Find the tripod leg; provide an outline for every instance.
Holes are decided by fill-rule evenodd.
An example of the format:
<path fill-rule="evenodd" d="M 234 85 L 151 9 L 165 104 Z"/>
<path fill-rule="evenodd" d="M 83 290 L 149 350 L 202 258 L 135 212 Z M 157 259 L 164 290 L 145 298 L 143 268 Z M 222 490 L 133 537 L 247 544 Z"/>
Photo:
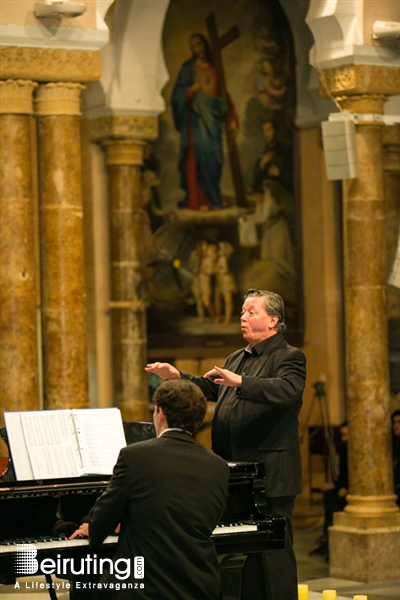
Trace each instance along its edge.
<path fill-rule="evenodd" d="M 332 475 L 333 480 L 335 480 L 339 473 L 339 469 L 337 456 L 336 449 L 334 441 L 334 435 L 333 428 L 330 421 L 329 408 L 327 400 L 326 395 L 320 396 L 320 404 L 321 416 L 324 429 L 324 433 L 329 455 L 331 469 Z"/>
<path fill-rule="evenodd" d="M 300 437 L 300 443 L 303 443 L 305 436 L 307 432 L 310 419 L 317 395 L 316 392 L 314 395 L 307 414 L 303 428 L 303 431 Z"/>
<path fill-rule="evenodd" d="M 303 431 L 300 437 L 300 443 L 303 443 L 305 438 L 308 431 L 308 427 L 310 419 L 315 402 L 317 398 L 317 393 L 315 393 L 312 399 L 305 421 L 303 428 Z M 308 448 L 308 473 L 309 495 L 309 500 L 311 506 L 312 504 L 312 461 L 311 457 L 310 446 Z M 310 439 L 310 436 L 307 437 Z"/>

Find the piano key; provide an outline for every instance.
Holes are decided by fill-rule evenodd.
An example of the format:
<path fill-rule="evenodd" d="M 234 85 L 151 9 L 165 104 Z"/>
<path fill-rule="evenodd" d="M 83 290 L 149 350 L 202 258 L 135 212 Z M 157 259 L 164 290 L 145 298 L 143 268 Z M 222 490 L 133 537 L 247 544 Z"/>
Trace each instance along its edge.
<path fill-rule="evenodd" d="M 74 547 L 85 546 L 89 545 L 88 539 L 77 538 L 70 540 L 63 538 L 57 539 L 43 538 L 39 541 L 23 540 L 5 540 L 0 543 L 0 554 L 16 552 L 15 547 L 18 543 L 20 545 L 22 544 L 33 543 L 38 551 L 64 549 Z M 215 528 L 212 535 L 233 535 L 237 533 L 257 532 L 258 528 L 257 524 L 245 524 L 241 524 L 229 525 L 220 525 Z M 118 536 L 109 536 L 104 540 L 103 544 L 117 544 L 118 540 Z"/>
<path fill-rule="evenodd" d="M 237 533 L 253 532 L 258 531 L 258 526 L 253 524 L 238 524 L 236 525 L 228 525 L 224 526 L 224 525 L 217 526 L 214 530 L 212 535 L 222 535 L 220 534 L 229 535 Z"/>
<path fill-rule="evenodd" d="M 82 539 L 76 538 L 72 540 L 63 539 L 43 541 L 34 543 L 35 546 L 38 551 L 49 550 L 55 551 L 64 549 L 68 548 L 72 548 L 89 545 L 88 539 Z M 0 546 L 0 554 L 4 554 L 16 552 L 15 543 L 14 545 Z M 114 544 L 116 545 L 118 541 L 118 536 L 108 536 L 103 543 L 107 545 Z M 23 541 L 18 544 L 24 544 L 27 543 Z"/>

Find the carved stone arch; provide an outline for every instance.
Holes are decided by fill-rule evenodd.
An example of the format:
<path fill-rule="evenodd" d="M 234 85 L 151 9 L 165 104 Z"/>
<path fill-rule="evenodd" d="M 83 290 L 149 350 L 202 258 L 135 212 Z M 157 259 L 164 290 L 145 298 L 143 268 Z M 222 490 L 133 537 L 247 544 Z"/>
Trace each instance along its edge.
<path fill-rule="evenodd" d="M 105 19 L 110 31 L 110 41 L 101 51 L 101 77 L 99 81 L 87 85 L 87 89 L 84 93 L 84 107 L 86 116 L 95 117 L 112 113 L 158 115 L 165 110 L 165 102 L 161 93 L 170 76 L 165 66 L 162 43 L 162 33 L 170 0 L 143 3 L 135 0 L 108 0 L 101 4 L 101 17 Z M 322 101 L 317 94 L 318 85 L 312 82 L 308 53 L 313 41 L 311 32 L 306 23 L 306 9 L 303 4 L 294 0 L 279 0 L 291 27 L 296 60 L 297 102 L 298 106 L 296 120 L 299 125 L 314 123 Z M 309 85 L 304 87 L 304 81 L 309 81 Z M 348 3 L 354 5 L 353 0 Z M 322 0 L 316 0 L 323 4 Z"/>
<path fill-rule="evenodd" d="M 168 78 L 168 73 L 165 66 L 162 47 L 162 33 L 165 16 L 170 0 L 160 0 L 156 2 L 138 2 L 134 0 L 113 1 L 109 0 L 106 10 L 105 19 L 110 31 L 110 41 L 101 51 L 102 74 L 98 83 L 89 85 L 86 94 L 86 111 L 91 116 L 99 116 L 110 113 L 148 115 L 157 115 L 164 110 L 165 105 L 161 92 Z"/>
<path fill-rule="evenodd" d="M 313 34 L 318 55 L 321 61 L 330 58 L 335 58 L 350 54 L 353 54 L 352 47 L 356 45 L 361 45 L 364 43 L 363 36 L 363 3 L 358 0 L 310 0 L 309 8 L 306 21 Z"/>

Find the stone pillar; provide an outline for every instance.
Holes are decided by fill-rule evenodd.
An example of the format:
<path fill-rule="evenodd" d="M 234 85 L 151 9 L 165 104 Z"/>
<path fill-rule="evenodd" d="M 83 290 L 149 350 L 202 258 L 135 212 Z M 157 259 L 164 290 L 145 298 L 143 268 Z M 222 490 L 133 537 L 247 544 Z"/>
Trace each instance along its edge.
<path fill-rule="evenodd" d="M 142 272 L 140 242 L 141 236 L 140 179 L 144 143 L 124 140 L 105 142 L 109 189 L 110 231 L 110 270 L 112 299 L 109 304 L 112 314 L 113 359 L 114 369 L 114 398 L 122 413 L 124 420 L 131 421 L 147 420 L 149 416 L 147 392 L 147 378 L 144 368 L 146 361 L 147 346 L 146 305 L 143 300 L 141 291 L 142 281 Z"/>
<path fill-rule="evenodd" d="M 114 400 L 121 411 L 123 420 L 130 421 L 148 420 L 150 417 L 148 405 L 148 379 L 144 369 L 147 362 L 147 337 L 146 304 L 144 297 L 142 274 L 142 211 L 140 203 L 141 179 L 141 170 L 144 142 L 157 137 L 157 119 L 152 117 L 124 116 L 113 115 L 93 121 L 91 125 L 91 140 L 102 143 L 105 149 L 108 180 L 110 235 L 110 261 L 111 299 L 109 305 L 112 315 L 112 322 L 114 390 Z"/>
<path fill-rule="evenodd" d="M 343 512 L 335 514 L 333 527 L 329 530 L 330 548 L 330 576 L 369 582 L 400 579 L 400 515 L 393 491 L 393 479 L 390 432 L 388 334 L 386 304 L 386 281 L 387 277 L 385 211 L 383 179 L 382 123 L 376 115 L 383 114 L 384 95 L 357 93 L 370 81 L 363 70 L 358 71 L 363 76 L 357 81 L 357 71 L 350 70 L 351 77 L 331 81 L 331 90 L 352 85 L 351 94 L 335 94 L 342 110 L 356 114 L 356 139 L 360 172 L 357 178 L 343 182 L 344 250 L 346 365 L 349 432 L 349 487 L 348 504 Z M 392 89 L 388 80 L 380 79 L 382 91 Z"/>
<path fill-rule="evenodd" d="M 47 409 L 70 408 L 84 408 L 88 406 L 88 384 L 84 260 L 80 137 L 80 94 L 84 85 L 66 82 L 40 85 L 36 100 L 36 114 L 38 118 L 38 129 L 42 258 L 43 347 L 44 391 L 44 405 Z"/>
<path fill-rule="evenodd" d="M 36 271 L 34 233 L 34 197 L 32 151 L 32 137 L 33 91 L 38 84 L 25 80 L 7 80 L 0 82 L 0 147 L 1 151 L 0 174 L 1 219 L 0 242 L 1 267 L 0 272 L 1 301 L 0 318 L 1 403 L 3 411 L 28 410 L 35 410 L 39 408 L 39 388 L 38 363 Z"/>

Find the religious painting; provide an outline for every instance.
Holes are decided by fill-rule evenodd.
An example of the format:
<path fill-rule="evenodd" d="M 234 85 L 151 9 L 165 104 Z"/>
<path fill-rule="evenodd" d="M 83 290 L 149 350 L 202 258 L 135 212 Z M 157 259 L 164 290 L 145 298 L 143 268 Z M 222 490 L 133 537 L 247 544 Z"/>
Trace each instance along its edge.
<path fill-rule="evenodd" d="M 278 0 L 171 0 L 164 27 L 164 55 L 170 79 L 163 91 L 166 109 L 160 118 L 160 136 L 155 143 L 146 147 L 142 176 L 142 206 L 144 210 L 145 283 L 149 302 L 148 319 L 148 346 L 161 356 L 161 349 L 196 347 L 196 356 L 210 355 L 207 349 L 236 346 L 242 342 L 239 317 L 244 294 L 248 288 L 267 289 L 281 294 L 285 302 L 289 341 L 301 343 L 302 324 L 299 200 L 296 192 L 294 140 L 295 92 L 294 58 L 290 28 Z"/>

